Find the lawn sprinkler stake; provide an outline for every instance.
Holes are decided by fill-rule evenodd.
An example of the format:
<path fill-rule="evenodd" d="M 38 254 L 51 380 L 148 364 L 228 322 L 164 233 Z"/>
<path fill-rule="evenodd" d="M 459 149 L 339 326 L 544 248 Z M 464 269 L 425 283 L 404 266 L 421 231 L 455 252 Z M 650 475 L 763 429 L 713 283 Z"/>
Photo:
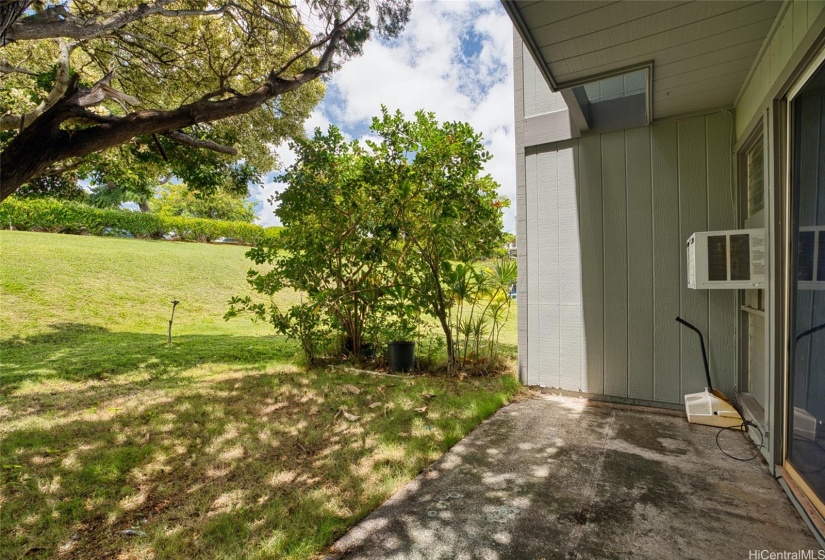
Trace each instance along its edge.
<path fill-rule="evenodd" d="M 174 316 L 175 308 L 178 303 L 181 303 L 177 300 L 173 300 L 172 303 L 173 306 L 172 309 L 171 317 L 168 324 L 168 336 L 167 343 L 171 344 L 171 335 L 172 327 Z"/>

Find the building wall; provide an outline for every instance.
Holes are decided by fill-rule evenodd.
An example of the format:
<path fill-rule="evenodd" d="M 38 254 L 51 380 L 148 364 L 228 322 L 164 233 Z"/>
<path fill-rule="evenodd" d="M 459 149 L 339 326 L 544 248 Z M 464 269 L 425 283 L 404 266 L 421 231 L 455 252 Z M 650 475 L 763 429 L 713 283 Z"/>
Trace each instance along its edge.
<path fill-rule="evenodd" d="M 767 38 L 760 56 L 755 63 L 736 100 L 736 137 L 741 139 L 767 100 L 773 98 L 772 91 L 786 80 L 791 70 L 797 65 L 802 53 L 808 50 L 816 34 L 825 24 L 825 0 L 788 0 L 783 8 L 773 29 L 773 35 Z"/>
<path fill-rule="evenodd" d="M 521 41 L 519 40 L 519 49 L 514 51 L 516 55 L 521 57 L 523 70 L 523 105 L 524 117 L 526 118 L 568 109 L 561 94 L 552 92 L 531 56 Z M 519 35 L 514 31 L 515 37 Z"/>
<path fill-rule="evenodd" d="M 529 295 L 527 291 L 526 199 L 525 184 L 525 172 L 524 141 L 525 131 L 524 108 L 524 55 L 523 42 L 514 27 L 513 32 L 514 73 L 514 129 L 516 141 L 515 149 L 516 153 L 515 161 L 516 171 L 516 225 L 518 280 L 517 285 L 517 297 L 518 305 L 522 310 L 527 309 Z M 519 378 L 522 383 L 527 383 L 528 360 L 527 353 L 527 313 L 523 311 L 517 315 L 518 339 L 518 364 Z"/>
<path fill-rule="evenodd" d="M 529 249 L 526 242 L 527 206 L 525 184 L 525 145 L 535 145 L 565 140 L 578 135 L 578 130 L 571 122 L 568 109 L 562 95 L 551 91 L 515 29 L 513 30 L 514 76 L 516 159 L 516 231 L 518 247 L 518 273 L 517 296 L 520 308 L 524 310 L 528 308 L 527 269 L 527 255 Z M 528 315 L 523 311 L 518 315 L 519 377 L 523 383 L 527 383 L 528 360 Z"/>
<path fill-rule="evenodd" d="M 709 357 L 716 387 L 729 392 L 734 384 L 734 323 L 737 317 L 733 291 L 687 289 L 684 242 L 693 232 L 735 227 L 731 169 L 731 114 L 722 112 L 705 116 L 524 148 L 524 180 L 518 185 L 520 264 L 520 370 L 525 383 L 617 397 L 667 403 L 681 403 L 684 394 L 703 390 L 705 382 L 698 337 L 675 322 L 677 314 L 698 326 L 712 343 Z"/>

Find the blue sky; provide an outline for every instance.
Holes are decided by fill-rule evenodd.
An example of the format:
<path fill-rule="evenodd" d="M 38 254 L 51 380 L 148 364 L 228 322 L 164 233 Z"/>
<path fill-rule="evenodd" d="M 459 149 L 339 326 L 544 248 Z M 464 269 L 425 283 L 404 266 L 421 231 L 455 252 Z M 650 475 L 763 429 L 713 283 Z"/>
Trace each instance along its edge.
<path fill-rule="evenodd" d="M 434 112 L 439 120 L 459 120 L 468 122 L 480 133 L 493 157 L 485 168 L 501 186 L 501 194 L 510 198 L 513 206 L 505 214 L 505 229 L 513 232 L 515 224 L 515 193 L 512 54 L 512 26 L 498 0 L 470 1 L 445 0 L 431 1 L 418 0 L 414 3 L 410 21 L 402 35 L 390 43 L 374 40 L 365 45 L 363 56 L 346 63 L 328 82 L 326 97 L 306 122 L 307 131 L 333 123 L 350 137 L 360 139 L 369 135 L 369 121 L 379 113 L 382 102 L 392 111 L 399 109 L 408 116 L 421 109 Z M 274 181 L 275 174 L 270 174 L 264 186 L 251 189 L 251 196 L 257 203 L 258 221 L 266 226 L 278 223 L 268 199 L 285 186 Z M 296 160 L 287 145 L 276 147 L 283 168 Z"/>

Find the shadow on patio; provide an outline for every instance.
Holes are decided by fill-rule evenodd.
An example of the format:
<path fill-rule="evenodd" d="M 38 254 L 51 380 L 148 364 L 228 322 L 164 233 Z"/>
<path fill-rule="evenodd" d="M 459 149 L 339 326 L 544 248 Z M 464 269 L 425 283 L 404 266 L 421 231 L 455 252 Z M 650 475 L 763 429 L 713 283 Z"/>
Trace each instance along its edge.
<path fill-rule="evenodd" d="M 336 543 L 332 559 L 399 558 L 567 559 L 572 558 L 747 558 L 750 550 L 819 550 L 819 546 L 779 486 L 759 460 L 740 462 L 725 457 L 716 446 L 717 429 L 688 424 L 681 415 L 588 402 L 583 399 L 545 395 L 505 407 Z M 719 440 L 727 452 L 743 457 L 754 453 L 735 432 L 725 433 Z"/>

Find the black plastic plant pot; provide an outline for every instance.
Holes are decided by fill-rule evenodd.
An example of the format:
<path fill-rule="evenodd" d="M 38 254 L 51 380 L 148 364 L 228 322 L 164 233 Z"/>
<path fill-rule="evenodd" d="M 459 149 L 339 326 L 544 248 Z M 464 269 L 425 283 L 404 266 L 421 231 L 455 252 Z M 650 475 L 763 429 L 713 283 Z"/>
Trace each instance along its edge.
<path fill-rule="evenodd" d="M 396 341 L 388 343 L 389 365 L 391 371 L 396 372 L 409 372 L 414 369 L 415 361 L 415 342 L 411 341 Z"/>

